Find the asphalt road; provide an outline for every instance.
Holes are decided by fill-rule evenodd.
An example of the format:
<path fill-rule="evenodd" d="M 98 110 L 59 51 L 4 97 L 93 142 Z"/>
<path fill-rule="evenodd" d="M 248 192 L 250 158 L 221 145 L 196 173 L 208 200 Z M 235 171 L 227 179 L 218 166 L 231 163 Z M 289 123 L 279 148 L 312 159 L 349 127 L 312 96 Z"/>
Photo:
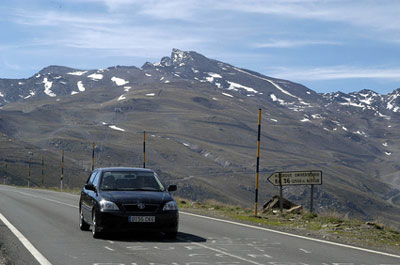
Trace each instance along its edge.
<path fill-rule="evenodd" d="M 295 265 L 306 264 L 340 265 L 361 264 L 400 264 L 400 256 L 372 252 L 356 248 L 323 242 L 272 231 L 265 229 L 180 212 L 180 228 L 177 240 L 167 240 L 156 234 L 147 236 L 143 235 L 132 236 L 120 235 L 104 239 L 93 239 L 91 232 L 81 232 L 78 226 L 78 196 L 69 194 L 48 191 L 24 189 L 5 186 L 0 186 L 0 242 L 9 247 L 10 257 L 15 264 L 67 264 L 138 265 L 206 265 L 211 264 L 226 265 L 249 264 Z"/>

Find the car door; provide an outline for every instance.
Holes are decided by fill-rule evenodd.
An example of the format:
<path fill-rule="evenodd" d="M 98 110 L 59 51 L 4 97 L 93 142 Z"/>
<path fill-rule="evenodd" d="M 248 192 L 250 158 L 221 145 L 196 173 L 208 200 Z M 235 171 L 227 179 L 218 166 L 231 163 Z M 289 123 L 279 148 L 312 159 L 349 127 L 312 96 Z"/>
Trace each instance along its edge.
<path fill-rule="evenodd" d="M 91 220 L 92 205 L 93 205 L 92 199 L 94 191 L 86 189 L 87 188 L 83 187 L 81 195 L 81 202 L 82 212 L 85 220 Z M 95 170 L 90 176 L 86 184 L 93 184 L 93 183 L 99 172 L 98 170 Z"/>

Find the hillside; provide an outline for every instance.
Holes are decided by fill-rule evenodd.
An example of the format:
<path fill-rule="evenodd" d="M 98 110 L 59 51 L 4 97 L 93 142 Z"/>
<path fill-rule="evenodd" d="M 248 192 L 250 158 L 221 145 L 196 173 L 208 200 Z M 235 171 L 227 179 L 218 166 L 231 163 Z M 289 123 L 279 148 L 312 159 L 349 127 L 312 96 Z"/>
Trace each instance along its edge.
<path fill-rule="evenodd" d="M 82 70 L 56 66 L 47 67 L 32 77 L 20 80 L 0 79 L 0 128 L 2 148 L 0 155 L 0 177 L 4 171 L 4 163 L 8 163 L 8 182 L 22 184 L 29 160 L 35 161 L 32 177 L 36 183 L 40 183 L 40 156 L 46 155 L 47 166 L 45 180 L 46 186 L 59 186 L 61 150 L 66 154 L 65 183 L 72 187 L 82 185 L 90 171 L 92 142 L 96 142 L 96 166 L 142 166 L 143 131 L 147 132 L 146 165 L 158 171 L 166 183 L 178 183 L 180 195 L 194 200 L 211 199 L 248 206 L 254 202 L 254 192 L 258 109 L 262 108 L 261 171 L 260 202 L 264 202 L 279 191 L 265 180 L 273 171 L 294 170 L 323 170 L 324 184 L 316 188 L 314 201 L 317 211 L 331 209 L 363 218 L 380 218 L 395 223 L 400 221 L 400 197 L 399 160 L 400 88 L 385 96 L 366 90 L 347 94 L 341 93 L 319 94 L 299 84 L 263 75 L 208 58 L 195 52 L 185 52 L 174 49 L 170 57 L 163 57 L 159 63 L 145 63 L 141 68 L 120 66 L 97 70 Z M 284 195 L 307 206 L 309 199 L 309 187 L 285 188 Z"/>

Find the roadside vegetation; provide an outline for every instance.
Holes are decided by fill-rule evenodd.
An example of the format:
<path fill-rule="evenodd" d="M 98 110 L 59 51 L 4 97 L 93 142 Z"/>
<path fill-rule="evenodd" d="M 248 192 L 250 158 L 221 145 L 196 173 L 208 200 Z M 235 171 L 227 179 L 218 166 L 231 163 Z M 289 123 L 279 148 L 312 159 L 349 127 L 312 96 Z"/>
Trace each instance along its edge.
<path fill-rule="evenodd" d="M 298 211 L 297 213 L 281 213 L 278 211 L 270 211 L 266 213 L 259 212 L 258 217 L 254 217 L 254 209 L 244 209 L 238 206 L 227 205 L 215 201 L 195 202 L 180 198 L 176 198 L 180 210 L 215 217 L 237 221 L 264 227 L 282 231 L 289 232 L 305 236 L 368 248 L 378 250 L 400 253 L 400 231 L 393 227 L 389 227 L 378 221 L 364 221 L 348 218 L 340 213 L 334 212 L 311 213 L 305 210 Z"/>

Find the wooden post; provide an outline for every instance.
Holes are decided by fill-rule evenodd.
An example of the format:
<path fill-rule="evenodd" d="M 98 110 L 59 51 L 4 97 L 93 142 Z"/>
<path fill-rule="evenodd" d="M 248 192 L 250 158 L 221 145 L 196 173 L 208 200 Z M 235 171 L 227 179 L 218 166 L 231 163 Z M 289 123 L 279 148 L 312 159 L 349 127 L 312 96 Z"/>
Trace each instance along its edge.
<path fill-rule="evenodd" d="M 95 164 L 95 144 L 93 141 L 92 148 L 92 165 L 91 169 L 93 173 L 94 170 Z"/>
<path fill-rule="evenodd" d="M 256 169 L 256 183 L 255 194 L 255 198 L 254 215 L 257 216 L 258 214 L 258 197 L 259 179 L 259 170 L 260 152 L 260 143 L 261 125 L 261 115 L 262 111 L 263 110 L 259 109 L 258 122 L 258 131 L 257 146 L 257 150 Z"/>
<path fill-rule="evenodd" d="M 44 155 L 42 155 L 41 168 L 41 186 L 44 187 Z"/>
<path fill-rule="evenodd" d="M 29 159 L 28 166 L 28 188 L 30 188 L 30 184 L 31 174 L 31 162 Z"/>
<path fill-rule="evenodd" d="M 143 168 L 146 168 L 146 133 L 144 130 L 143 135 Z"/>
<path fill-rule="evenodd" d="M 280 191 L 280 211 L 282 215 L 283 209 L 283 191 L 282 178 L 281 174 L 279 171 L 279 175 Z"/>
<path fill-rule="evenodd" d="M 7 172 L 8 165 L 6 161 L 5 166 L 5 173 L 3 182 L 4 186 L 6 184 Z"/>
<path fill-rule="evenodd" d="M 64 150 L 62 150 L 61 170 L 60 184 L 60 188 L 61 192 L 63 190 L 63 186 L 64 172 Z"/>

